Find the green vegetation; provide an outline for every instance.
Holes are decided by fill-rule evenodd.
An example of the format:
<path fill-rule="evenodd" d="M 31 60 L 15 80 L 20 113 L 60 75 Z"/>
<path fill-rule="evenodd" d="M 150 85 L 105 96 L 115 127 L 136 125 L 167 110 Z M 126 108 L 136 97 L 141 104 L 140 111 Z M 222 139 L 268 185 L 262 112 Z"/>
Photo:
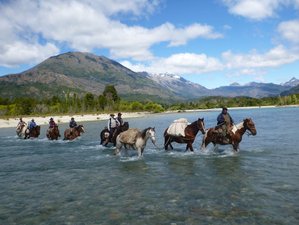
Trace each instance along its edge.
<path fill-rule="evenodd" d="M 208 109 L 215 108 L 219 108 L 223 106 L 230 107 L 266 106 L 275 105 L 281 106 L 284 105 L 288 105 L 299 104 L 299 94 L 294 94 L 286 96 L 260 98 L 260 99 L 248 97 L 232 97 L 234 98 L 215 96 L 217 97 L 207 97 L 187 102 L 181 102 L 174 104 L 161 104 L 150 101 L 126 101 L 121 99 L 113 85 L 107 85 L 101 96 L 96 96 L 91 93 L 87 93 L 83 96 L 80 96 L 73 92 L 66 93 L 64 97 L 56 96 L 42 100 L 29 97 L 15 98 L 6 98 L 0 97 L 0 116 L 4 117 L 26 115 L 38 115 L 59 114 L 92 113 L 99 113 L 115 111 L 130 112 L 139 111 L 162 112 L 166 110 Z"/>

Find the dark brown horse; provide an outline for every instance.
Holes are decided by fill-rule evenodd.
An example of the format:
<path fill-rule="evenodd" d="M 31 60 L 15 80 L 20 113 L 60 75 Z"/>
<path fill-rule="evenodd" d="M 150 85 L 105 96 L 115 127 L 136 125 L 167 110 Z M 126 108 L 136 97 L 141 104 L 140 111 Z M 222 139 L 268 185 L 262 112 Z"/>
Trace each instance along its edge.
<path fill-rule="evenodd" d="M 204 136 L 202 142 L 201 149 L 204 150 L 208 144 L 212 142 L 216 147 L 216 144 L 225 145 L 230 144 L 232 145 L 235 152 L 239 152 L 239 143 L 241 142 L 242 138 L 242 137 L 247 130 L 249 131 L 251 135 L 256 135 L 257 133 L 254 122 L 253 122 L 251 118 L 246 118 L 240 123 L 236 125 L 231 129 L 229 131 L 226 137 L 229 140 L 226 142 L 224 142 L 222 137 L 217 130 L 217 126 L 216 128 L 209 128 L 205 135 Z"/>
<path fill-rule="evenodd" d="M 27 128 L 25 132 L 25 136 L 24 139 L 35 138 L 37 138 L 40 134 L 40 127 L 38 124 L 37 126 L 31 129 L 31 131 Z"/>
<path fill-rule="evenodd" d="M 177 136 L 171 135 L 167 133 L 168 128 L 165 130 L 164 135 L 164 146 L 165 150 L 168 150 L 168 146 L 170 146 L 172 150 L 173 148 L 174 147 L 170 144 L 173 142 L 182 143 L 186 143 L 186 152 L 189 148 L 191 150 L 189 151 L 194 151 L 192 145 L 199 130 L 200 132 L 201 130 L 202 134 L 205 134 L 205 131 L 204 118 L 199 118 L 197 119 L 199 120 L 195 121 L 186 127 L 184 131 L 185 135 L 183 136 Z"/>
<path fill-rule="evenodd" d="M 111 138 L 110 135 L 108 128 L 106 127 L 101 131 L 100 136 L 101 140 L 100 144 L 104 146 L 107 146 L 109 142 L 113 143 L 113 146 L 116 146 L 116 139 L 117 137 L 120 133 L 129 129 L 129 123 L 127 122 L 123 122 L 125 123 L 121 126 L 117 127 L 114 132 Z"/>
<path fill-rule="evenodd" d="M 73 128 L 69 128 L 64 131 L 64 140 L 72 140 L 80 136 L 82 135 L 80 134 L 85 132 L 84 127 L 83 125 L 78 125 L 78 126 Z"/>
<path fill-rule="evenodd" d="M 61 136 L 58 128 L 58 125 L 54 126 L 53 128 L 49 128 L 47 131 L 46 135 L 49 140 L 58 140 L 58 136 L 59 137 Z"/>

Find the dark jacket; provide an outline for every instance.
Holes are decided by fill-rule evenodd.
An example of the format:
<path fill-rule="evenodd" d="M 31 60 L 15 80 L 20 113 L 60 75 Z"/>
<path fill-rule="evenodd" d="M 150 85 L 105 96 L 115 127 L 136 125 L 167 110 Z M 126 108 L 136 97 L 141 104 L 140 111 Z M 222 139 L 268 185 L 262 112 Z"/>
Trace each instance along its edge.
<path fill-rule="evenodd" d="M 69 124 L 69 127 L 72 128 L 77 127 L 77 124 L 75 120 L 71 120 Z"/>
<path fill-rule="evenodd" d="M 226 116 L 222 113 L 220 113 L 217 118 L 217 125 L 224 124 L 225 123 L 225 119 L 224 116 Z M 229 113 L 227 113 L 226 114 L 229 118 L 232 125 L 234 122 L 232 118 Z"/>

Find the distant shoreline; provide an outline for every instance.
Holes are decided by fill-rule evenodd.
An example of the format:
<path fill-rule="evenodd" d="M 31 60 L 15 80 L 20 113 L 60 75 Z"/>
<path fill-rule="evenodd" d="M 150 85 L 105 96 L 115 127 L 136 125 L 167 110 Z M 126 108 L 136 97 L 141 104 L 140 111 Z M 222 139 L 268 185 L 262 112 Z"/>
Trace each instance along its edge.
<path fill-rule="evenodd" d="M 47 125 L 49 122 L 49 118 L 53 117 L 56 123 L 61 124 L 68 123 L 73 116 L 78 124 L 78 122 L 99 121 L 108 120 L 110 114 L 104 113 L 100 113 L 98 114 L 72 114 L 66 115 L 40 116 L 36 117 L 32 116 L 24 116 L 23 119 L 27 124 L 33 117 L 38 125 Z M 3 128 L 16 127 L 19 121 L 19 117 L 13 117 L 6 119 L 0 119 L 0 129 Z M 248 109 L 265 108 L 280 108 L 295 107 L 299 107 L 299 105 L 295 105 L 277 106 L 274 105 L 270 106 L 263 106 L 241 107 L 230 107 L 229 110 L 234 110 L 239 109 L 244 110 Z M 214 108 L 210 109 L 199 109 L 187 110 L 183 110 L 167 111 L 161 113 L 163 114 L 176 113 L 191 112 L 195 112 L 220 111 L 222 108 Z M 143 117 L 154 114 L 149 112 L 122 112 L 122 118 L 130 118 Z"/>

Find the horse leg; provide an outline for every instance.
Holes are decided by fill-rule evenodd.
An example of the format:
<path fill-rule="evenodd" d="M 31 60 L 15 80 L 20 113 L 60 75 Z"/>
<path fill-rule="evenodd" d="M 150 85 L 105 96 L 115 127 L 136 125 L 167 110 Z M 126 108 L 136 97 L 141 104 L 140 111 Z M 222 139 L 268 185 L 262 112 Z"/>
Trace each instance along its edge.
<path fill-rule="evenodd" d="M 164 144 L 164 149 L 167 150 L 168 150 L 168 146 L 170 143 L 170 136 L 167 136 L 166 134 Z"/>
<path fill-rule="evenodd" d="M 138 158 L 141 158 L 143 150 L 142 152 L 142 150 L 139 146 L 137 150 L 138 152 Z"/>
<path fill-rule="evenodd" d="M 233 149 L 236 153 L 239 152 L 239 143 L 232 143 Z"/>

